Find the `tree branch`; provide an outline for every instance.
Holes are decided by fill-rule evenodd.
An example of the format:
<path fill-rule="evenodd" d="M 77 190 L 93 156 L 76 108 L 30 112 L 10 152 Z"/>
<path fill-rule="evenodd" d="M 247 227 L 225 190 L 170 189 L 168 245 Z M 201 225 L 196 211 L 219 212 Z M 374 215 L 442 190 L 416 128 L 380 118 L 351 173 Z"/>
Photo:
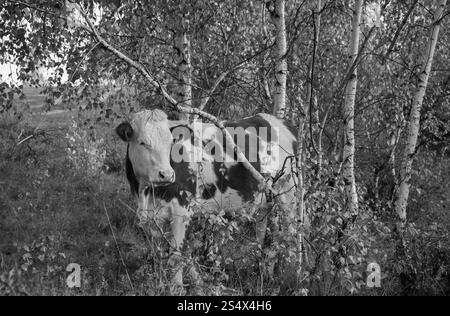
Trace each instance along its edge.
<path fill-rule="evenodd" d="M 412 4 L 404 18 L 401 23 L 395 34 L 393 39 L 384 57 L 383 62 L 385 62 L 386 61 L 393 50 L 396 43 L 400 34 L 407 22 L 409 18 L 417 4 L 419 0 L 414 0 L 413 4 Z"/>
<path fill-rule="evenodd" d="M 211 97 L 222 81 L 227 77 L 230 72 L 231 71 L 227 71 L 223 73 L 222 73 L 216 81 L 213 86 L 208 92 L 206 97 L 203 98 L 201 103 L 199 107 L 199 110 L 203 111 L 207 104 L 210 100 Z"/>
<path fill-rule="evenodd" d="M 265 52 L 273 47 L 273 45 L 269 45 L 253 55 L 240 62 L 227 71 L 221 74 L 215 82 L 212 88 L 208 91 L 207 95 L 203 98 L 201 103 L 199 107 L 198 106 L 199 110 L 203 111 L 210 99 L 213 94 L 218 87 L 228 75 L 242 66 Z"/>
<path fill-rule="evenodd" d="M 66 17 L 51 11 L 40 8 L 34 5 L 30 4 L 26 2 L 13 0 L 9 0 L 6 2 L 10 2 L 17 5 L 21 5 L 39 12 L 51 15 L 58 18 L 65 20 L 66 18 Z"/>
<path fill-rule="evenodd" d="M 115 48 L 102 37 L 88 16 L 86 12 L 82 9 L 80 5 L 76 5 L 81 14 L 88 24 L 95 38 L 103 47 L 111 52 L 120 59 L 134 68 L 142 74 L 151 85 L 160 90 L 163 96 L 173 107 L 175 109 L 180 112 L 201 117 L 211 122 L 222 131 L 227 142 L 233 146 L 233 150 L 236 154 L 238 159 L 242 164 L 251 174 L 259 184 L 261 189 L 264 190 L 269 191 L 275 195 L 278 193 L 267 183 L 265 178 L 254 168 L 239 148 L 235 143 L 233 138 L 222 123 L 215 117 L 199 109 L 191 108 L 177 102 L 167 91 L 162 84 L 159 83 L 147 70 L 143 65 L 133 60 Z"/>
<path fill-rule="evenodd" d="M 348 82 L 352 77 L 352 75 L 357 67 L 358 67 L 362 59 L 363 53 L 373 33 L 376 28 L 374 25 L 370 30 L 368 34 L 363 42 L 356 58 L 352 64 L 350 65 L 337 90 L 336 91 L 337 95 L 339 93 L 347 86 Z"/>
<path fill-rule="evenodd" d="M 313 29 L 314 33 L 312 58 L 310 68 L 309 96 L 309 100 L 306 101 L 309 102 L 309 108 L 310 138 L 312 147 L 315 153 L 319 156 L 320 154 L 316 147 L 314 137 L 314 114 L 316 113 L 312 113 L 319 110 L 314 107 L 319 105 L 314 103 L 315 99 L 314 92 L 314 88 L 316 60 L 319 41 L 320 23 L 320 14 L 317 21 L 316 20 L 315 11 L 312 9 Z M 320 11 L 320 7 L 318 11 Z"/>
<path fill-rule="evenodd" d="M 143 65 L 133 60 L 107 42 L 100 34 L 96 28 L 93 23 L 81 7 L 82 6 L 77 5 L 79 10 L 81 14 L 88 24 L 90 29 L 98 42 L 106 49 L 113 53 L 117 57 L 134 68 L 146 78 L 146 79 L 151 85 L 160 90 L 165 99 L 172 105 L 175 106 L 177 105 L 177 101 L 173 97 L 169 95 L 165 88 L 154 78 L 150 74 Z"/>

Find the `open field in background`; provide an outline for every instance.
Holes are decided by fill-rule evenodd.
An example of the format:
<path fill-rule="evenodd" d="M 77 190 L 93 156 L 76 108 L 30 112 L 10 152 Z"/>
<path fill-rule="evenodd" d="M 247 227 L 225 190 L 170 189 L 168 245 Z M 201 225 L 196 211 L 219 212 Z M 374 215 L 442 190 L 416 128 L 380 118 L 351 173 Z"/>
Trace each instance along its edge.
<path fill-rule="evenodd" d="M 49 110 L 46 101 L 47 97 L 42 93 L 43 89 L 24 85 L 23 92 L 26 98 L 20 101 L 16 96 L 16 106 L 20 109 L 28 113 L 29 124 L 41 129 L 48 127 L 52 128 L 64 126 L 74 118 L 74 113 L 60 105 Z"/>
<path fill-rule="evenodd" d="M 42 94 L 43 89 L 29 86 L 24 86 L 23 91 L 24 95 L 25 93 L 26 99 L 22 101 L 27 105 L 29 105 L 31 109 L 37 111 L 35 112 L 39 112 L 45 104 L 46 96 Z"/>
<path fill-rule="evenodd" d="M 146 230 L 139 227 L 133 210 L 135 206 L 123 170 L 125 147 L 114 134 L 112 129 L 103 125 L 96 128 L 97 140 L 91 140 L 80 126 L 73 127 L 77 113 L 61 109 L 44 112 L 45 99 L 34 89 L 27 89 L 24 104 L 30 108 L 20 120 L 9 115 L 0 119 L 0 295 L 168 295 L 168 274 L 163 241 L 153 239 Z M 229 219 L 230 226 L 224 226 L 219 218 L 201 214 L 194 219 L 189 235 L 192 250 L 198 260 L 205 283 L 202 294 L 213 295 L 259 295 L 294 294 L 291 275 L 287 274 L 282 278 L 262 282 L 258 259 L 258 248 L 253 242 L 253 223 L 238 216 Z M 410 280 L 416 287 L 412 293 L 450 293 L 450 275 L 446 269 L 450 266 L 450 257 L 444 239 L 437 240 L 430 236 L 431 251 L 425 250 L 412 261 L 424 269 L 422 273 L 433 278 L 439 285 L 420 288 L 425 277 L 421 274 Z M 443 236 L 441 229 L 450 226 L 450 217 L 446 212 L 450 198 L 445 187 L 446 175 L 442 174 L 430 182 L 419 186 L 426 199 L 413 196 L 412 205 L 417 211 L 411 217 L 426 224 L 437 222 L 436 235 Z M 71 290 L 65 285 L 69 273 L 64 270 L 71 262 L 82 266 L 82 288 Z M 360 294 L 376 295 L 385 294 L 401 294 L 399 289 L 400 277 L 391 276 L 383 281 L 384 287 L 379 290 L 361 290 Z M 343 287 L 335 286 L 324 292 L 318 279 L 310 290 L 309 294 L 350 294 Z M 390 242 L 380 241 L 377 246 L 389 252 Z M 84 149 L 101 158 L 92 160 L 85 155 Z M 429 168 L 434 164 L 433 158 L 423 162 Z M 432 205 L 435 194 L 443 204 Z M 450 175 L 449 166 L 436 166 Z M 424 248 L 422 241 L 418 240 L 416 248 Z M 189 294 L 197 294 L 193 289 L 187 288 Z"/>

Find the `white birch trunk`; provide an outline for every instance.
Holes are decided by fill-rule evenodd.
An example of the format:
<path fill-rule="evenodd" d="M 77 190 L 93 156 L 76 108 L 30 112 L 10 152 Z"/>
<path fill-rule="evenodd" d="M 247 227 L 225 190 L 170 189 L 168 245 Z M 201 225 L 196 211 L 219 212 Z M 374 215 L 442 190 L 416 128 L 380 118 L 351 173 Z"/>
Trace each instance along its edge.
<path fill-rule="evenodd" d="M 395 209 L 399 219 L 399 230 L 402 231 L 407 219 L 407 206 L 409 195 L 413 160 L 416 149 L 420 126 L 421 110 L 430 74 L 439 34 L 441 20 L 446 4 L 447 0 L 439 0 L 437 8 L 435 12 L 433 30 L 428 45 L 427 49 L 424 53 L 424 59 L 421 72 L 419 77 L 417 89 L 413 100 L 409 123 L 407 140 L 400 172 L 400 180 L 395 205 Z"/>
<path fill-rule="evenodd" d="M 284 118 L 286 113 L 286 89 L 288 68 L 286 59 L 287 47 L 285 12 L 285 0 L 275 0 L 271 2 L 274 8 L 270 8 L 271 4 L 268 2 L 269 11 L 271 14 L 272 21 L 276 28 L 276 52 L 275 56 L 276 60 L 274 89 L 273 93 L 274 105 L 273 114 L 279 118 Z"/>
<path fill-rule="evenodd" d="M 267 77 L 266 70 L 265 61 L 266 55 L 265 53 L 260 56 L 260 71 L 261 83 L 263 90 L 263 96 L 267 104 L 273 104 L 272 95 Z M 261 35 L 263 36 L 264 42 L 265 43 L 266 43 L 269 36 L 267 28 L 266 13 L 266 4 L 262 2 L 261 15 Z"/>
<path fill-rule="evenodd" d="M 304 235 L 303 237 L 304 231 L 306 218 L 305 217 L 304 188 L 303 165 L 303 155 L 304 147 L 303 149 L 304 137 L 304 125 L 305 117 L 300 113 L 298 117 L 299 125 L 298 133 L 297 158 L 297 169 L 298 175 L 297 182 L 298 180 L 297 197 L 297 213 L 299 225 L 298 229 L 297 240 L 298 262 L 297 276 L 301 279 L 302 273 L 304 247 L 303 243 Z M 300 100 L 299 108 L 303 106 Z"/>
<path fill-rule="evenodd" d="M 346 200 L 346 208 L 352 217 L 358 213 L 358 200 L 354 170 L 355 141 L 354 128 L 354 123 L 355 103 L 357 87 L 357 70 L 356 66 L 345 89 L 345 100 L 343 113 L 344 117 L 344 125 L 345 141 L 343 155 L 343 175 L 345 184 Z M 356 0 L 353 16 L 352 27 L 352 34 L 349 47 L 349 64 L 352 65 L 356 60 L 359 52 L 360 30 L 362 8 L 363 0 Z"/>
<path fill-rule="evenodd" d="M 314 93 L 315 85 L 314 87 L 315 79 L 315 73 L 316 61 L 319 43 L 320 35 L 321 24 L 321 20 L 322 0 L 316 0 L 316 8 L 314 13 L 315 17 L 314 23 L 315 23 L 314 27 L 315 29 L 313 41 L 313 54 L 310 65 L 309 74 L 309 79 L 307 86 L 307 104 L 308 102 L 311 118 L 311 123 L 315 125 L 319 122 L 319 113 L 317 96 Z M 314 131 L 314 128 L 311 129 Z"/>
<path fill-rule="evenodd" d="M 174 47 L 175 51 L 175 59 L 177 70 L 177 84 L 178 84 L 176 96 L 177 101 L 183 106 L 192 107 L 192 75 L 191 52 L 191 45 L 189 37 L 187 33 L 187 26 L 188 22 L 185 18 L 181 23 L 180 27 L 177 31 Z M 187 120 L 188 116 L 185 114 L 181 114 L 180 120 Z"/>

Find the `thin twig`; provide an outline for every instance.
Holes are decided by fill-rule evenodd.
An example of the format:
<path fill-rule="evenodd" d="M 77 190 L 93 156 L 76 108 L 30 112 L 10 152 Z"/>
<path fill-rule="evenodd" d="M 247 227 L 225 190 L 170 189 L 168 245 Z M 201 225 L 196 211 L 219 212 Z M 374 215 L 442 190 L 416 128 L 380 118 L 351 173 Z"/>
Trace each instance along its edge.
<path fill-rule="evenodd" d="M 72 81 L 74 77 L 81 65 L 88 57 L 100 44 L 98 41 L 88 52 L 82 59 L 78 64 L 76 67 L 76 68 L 72 74 L 69 80 L 69 82 L 73 82 Z"/>
<path fill-rule="evenodd" d="M 313 51 L 311 65 L 310 78 L 309 89 L 310 87 L 309 95 L 310 99 L 306 101 L 309 102 L 309 108 L 310 130 L 311 144 L 313 149 L 315 153 L 319 156 L 320 154 L 316 147 L 314 137 L 314 124 L 313 115 L 316 114 L 312 112 L 316 110 L 315 106 L 319 106 L 314 101 L 315 97 L 314 94 L 315 68 L 318 46 L 320 30 L 320 14 L 316 22 L 315 12 L 313 9 L 312 13 L 314 29 Z"/>
<path fill-rule="evenodd" d="M 135 215 L 137 215 L 137 212 L 130 207 L 132 206 L 130 206 L 124 202 L 120 199 L 117 200 L 130 211 Z"/>
<path fill-rule="evenodd" d="M 132 290 L 134 291 L 134 287 L 127 269 L 125 262 L 121 253 L 120 248 L 117 241 L 112 225 L 110 219 L 105 203 L 103 201 L 103 204 L 105 212 L 108 222 L 110 228 L 119 254 L 121 261 L 125 269 L 126 274 L 130 284 Z"/>
<path fill-rule="evenodd" d="M 35 137 L 34 133 L 33 135 L 31 135 L 22 140 L 18 143 L 17 142 L 17 146 L 19 146 L 26 142 L 34 137 Z"/>
<path fill-rule="evenodd" d="M 394 49 L 396 43 L 401 33 L 409 19 L 410 16 L 414 10 L 419 0 L 414 0 L 413 4 L 410 7 L 407 13 L 404 17 L 397 30 L 385 55 L 384 56 L 383 63 L 385 63 L 391 53 Z"/>
<path fill-rule="evenodd" d="M 212 88 L 208 91 L 207 95 L 203 98 L 202 99 L 200 106 L 198 108 L 203 111 L 210 99 L 213 94 L 220 84 L 228 75 L 254 59 L 273 47 L 275 45 L 273 44 L 266 47 L 265 47 L 255 54 L 245 59 L 233 66 L 227 71 L 221 74 L 215 82 Z"/>
<path fill-rule="evenodd" d="M 9 0 L 7 1 L 17 5 L 22 5 L 30 9 L 32 9 L 45 14 L 51 15 L 53 16 L 64 20 L 66 17 L 51 11 L 43 9 L 28 3 L 21 1 L 11 0 Z"/>

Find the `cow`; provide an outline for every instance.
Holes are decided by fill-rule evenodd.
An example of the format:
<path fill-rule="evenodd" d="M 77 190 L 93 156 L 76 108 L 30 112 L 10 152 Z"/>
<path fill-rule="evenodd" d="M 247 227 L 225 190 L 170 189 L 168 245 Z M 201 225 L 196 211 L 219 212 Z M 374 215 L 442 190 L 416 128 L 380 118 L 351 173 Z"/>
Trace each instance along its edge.
<path fill-rule="evenodd" d="M 213 124 L 189 123 L 169 120 L 165 112 L 157 109 L 143 111 L 133 115 L 132 120 L 119 125 L 115 130 L 120 138 L 127 143 L 126 162 L 126 175 L 133 195 L 138 199 L 138 216 L 142 223 L 156 221 L 160 223 L 167 221 L 171 223 L 172 238 L 170 241 L 175 252 L 180 252 L 183 245 L 187 226 L 194 210 L 191 206 L 202 207 L 214 212 L 233 209 L 239 210 L 246 206 L 264 209 L 271 195 L 261 189 L 260 184 L 238 158 L 231 144 L 227 143 L 222 131 Z M 268 114 L 259 114 L 239 121 L 224 121 L 223 124 L 234 138 L 235 142 L 255 169 L 272 182 L 280 194 L 278 200 L 283 210 L 288 210 L 290 218 L 294 216 L 295 204 L 295 179 L 293 175 L 296 156 L 297 140 L 295 128 L 285 121 Z M 268 216 L 260 216 L 257 227 L 257 238 L 260 243 L 264 240 Z"/>

